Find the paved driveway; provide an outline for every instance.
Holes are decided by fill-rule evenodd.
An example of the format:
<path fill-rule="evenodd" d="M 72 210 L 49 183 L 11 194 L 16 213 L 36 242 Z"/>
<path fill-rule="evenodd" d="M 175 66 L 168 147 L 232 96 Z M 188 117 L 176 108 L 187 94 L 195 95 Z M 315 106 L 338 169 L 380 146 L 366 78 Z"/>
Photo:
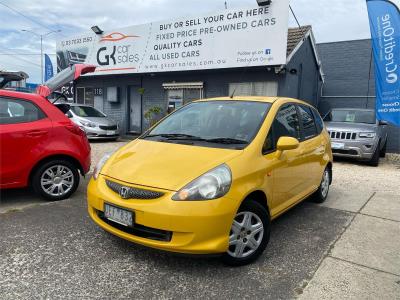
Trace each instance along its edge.
<path fill-rule="evenodd" d="M 157 298 L 161 297 L 172 298 L 235 298 L 251 297 L 275 299 L 286 299 L 294 297 L 301 288 L 303 281 L 310 279 L 330 245 L 348 224 L 351 218 L 351 214 L 305 202 L 273 223 L 271 242 L 266 252 L 257 263 L 241 268 L 230 268 L 221 264 L 218 259 L 205 257 L 197 258 L 181 256 L 149 249 L 123 241 L 103 231 L 93 224 L 87 215 L 83 187 L 72 199 L 54 203 L 34 206 L 20 211 L 14 211 L 1 215 L 0 220 L 1 235 L 0 242 L 0 298 L 4 299 L 17 297 L 24 298 L 87 298 L 91 297 L 102 298 Z"/>
<path fill-rule="evenodd" d="M 400 209 L 400 201 L 395 200 L 396 191 L 391 190 L 390 180 L 396 180 L 399 170 L 397 166 L 385 163 L 378 169 L 339 161 L 335 166 L 335 175 L 351 168 L 352 174 L 384 171 L 388 178 L 383 192 L 372 185 L 362 185 L 360 177 L 350 181 L 351 176 L 337 176 L 326 204 L 320 205 L 306 201 L 273 222 L 270 244 L 261 258 L 255 263 L 245 267 L 233 268 L 222 265 L 217 258 L 181 256 L 146 248 L 126 242 L 103 231 L 92 223 L 86 212 L 85 188 L 87 180 L 83 181 L 77 192 L 71 199 L 54 203 L 44 203 L 25 190 L 3 192 L 0 214 L 0 299 L 29 298 L 61 298 L 66 299 L 89 298 L 224 298 L 291 299 L 299 296 L 305 299 L 339 298 L 363 295 L 369 298 L 393 299 L 400 296 L 400 256 L 394 249 L 399 246 L 400 224 L 396 217 L 396 209 Z M 391 208 L 378 213 L 381 201 L 386 201 Z M 379 224 L 369 235 L 365 235 L 365 228 L 374 228 L 375 224 Z M 375 288 L 374 294 L 365 294 L 368 287 Z M 376 235 L 385 236 L 376 242 Z"/>

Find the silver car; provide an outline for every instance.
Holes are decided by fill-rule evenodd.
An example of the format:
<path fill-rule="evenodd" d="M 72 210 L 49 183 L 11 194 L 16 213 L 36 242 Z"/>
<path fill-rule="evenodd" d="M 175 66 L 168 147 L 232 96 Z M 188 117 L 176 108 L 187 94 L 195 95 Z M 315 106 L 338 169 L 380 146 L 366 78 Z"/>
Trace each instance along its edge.
<path fill-rule="evenodd" d="M 359 160 L 368 161 L 370 165 L 377 166 L 379 163 L 379 157 L 384 157 L 386 153 L 387 137 L 387 123 L 383 121 L 377 121 L 375 117 L 375 111 L 371 109 L 356 109 L 343 108 L 339 109 L 332 109 L 324 118 L 325 125 L 330 135 L 332 152 L 334 156 L 349 157 Z"/>
<path fill-rule="evenodd" d="M 119 126 L 117 122 L 107 117 L 105 114 L 91 106 L 79 104 L 70 104 L 70 110 L 66 114 L 70 119 L 84 130 L 89 140 L 90 139 L 117 139 L 119 136 Z"/>

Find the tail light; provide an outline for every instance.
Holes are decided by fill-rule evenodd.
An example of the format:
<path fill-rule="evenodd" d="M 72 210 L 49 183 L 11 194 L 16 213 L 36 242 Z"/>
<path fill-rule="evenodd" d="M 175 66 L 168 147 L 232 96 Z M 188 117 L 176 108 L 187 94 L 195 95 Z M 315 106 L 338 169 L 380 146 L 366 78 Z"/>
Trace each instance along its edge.
<path fill-rule="evenodd" d="M 65 128 L 74 134 L 81 136 L 86 136 L 85 132 L 78 126 L 74 124 L 71 121 L 71 123 L 65 126 Z"/>

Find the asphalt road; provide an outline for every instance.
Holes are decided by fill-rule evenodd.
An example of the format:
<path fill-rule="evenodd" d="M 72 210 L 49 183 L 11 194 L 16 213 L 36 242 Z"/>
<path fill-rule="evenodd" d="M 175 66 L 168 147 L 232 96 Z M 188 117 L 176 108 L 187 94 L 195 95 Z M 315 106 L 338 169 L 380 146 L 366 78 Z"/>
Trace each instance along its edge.
<path fill-rule="evenodd" d="M 314 274 L 328 250 L 352 219 L 352 213 L 322 206 L 307 201 L 299 205 L 273 222 L 270 243 L 261 258 L 249 266 L 234 268 L 225 266 L 215 257 L 182 256 L 147 248 L 124 241 L 105 232 L 93 224 L 86 212 L 85 180 L 72 198 L 59 202 L 28 205 L 39 201 L 26 190 L 8 191 L 1 194 L 5 206 L 8 202 L 26 202 L 28 206 L 0 214 L 0 299 L 25 299 L 36 298 L 61 299 L 96 298 L 108 299 L 115 298 L 220 298 L 234 298 L 291 299 L 302 293 L 304 287 Z"/>

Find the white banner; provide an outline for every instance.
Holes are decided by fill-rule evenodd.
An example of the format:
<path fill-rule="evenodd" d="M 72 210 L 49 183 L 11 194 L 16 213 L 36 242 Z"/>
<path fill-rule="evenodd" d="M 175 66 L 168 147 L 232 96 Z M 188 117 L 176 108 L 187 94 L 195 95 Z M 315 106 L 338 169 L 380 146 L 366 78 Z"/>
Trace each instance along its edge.
<path fill-rule="evenodd" d="M 57 41 L 58 70 L 62 70 L 70 64 L 83 63 L 99 65 L 95 74 L 145 73 L 191 70 L 229 68 L 252 66 L 281 65 L 286 63 L 286 56 L 288 21 L 288 0 L 273 1 L 270 6 L 222 11 L 218 13 L 213 13 L 200 17 L 190 17 L 171 21 L 159 22 L 116 29 L 99 35 L 92 33 L 85 34 L 74 38 Z"/>

